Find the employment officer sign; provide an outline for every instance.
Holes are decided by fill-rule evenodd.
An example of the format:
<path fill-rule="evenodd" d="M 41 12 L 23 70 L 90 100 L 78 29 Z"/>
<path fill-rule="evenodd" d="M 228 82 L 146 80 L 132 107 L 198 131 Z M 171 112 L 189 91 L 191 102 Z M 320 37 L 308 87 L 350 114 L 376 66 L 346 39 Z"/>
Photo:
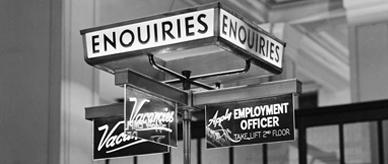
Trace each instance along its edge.
<path fill-rule="evenodd" d="M 181 51 L 192 48 L 210 47 L 210 46 L 223 48 L 247 59 L 252 59 L 251 61 L 255 64 L 274 73 L 280 73 L 282 70 L 283 56 L 285 43 L 270 34 L 266 32 L 256 25 L 250 23 L 234 12 L 219 3 L 197 7 L 130 21 L 82 30 L 85 48 L 85 58 L 88 63 L 94 65 L 100 65 L 104 68 L 113 72 L 116 70 L 125 69 L 125 65 L 121 66 L 119 61 L 113 66 L 108 63 L 114 61 L 128 59 L 134 56 L 150 53 L 158 56 L 163 60 L 163 54 L 175 51 Z M 182 59 L 186 53 L 181 53 Z"/>
<path fill-rule="evenodd" d="M 206 107 L 206 130 L 207 148 L 227 147 L 231 146 L 246 145 L 262 143 L 286 141 L 294 139 L 294 117 L 293 94 L 287 94 L 285 95 L 249 100 L 208 105 Z"/>

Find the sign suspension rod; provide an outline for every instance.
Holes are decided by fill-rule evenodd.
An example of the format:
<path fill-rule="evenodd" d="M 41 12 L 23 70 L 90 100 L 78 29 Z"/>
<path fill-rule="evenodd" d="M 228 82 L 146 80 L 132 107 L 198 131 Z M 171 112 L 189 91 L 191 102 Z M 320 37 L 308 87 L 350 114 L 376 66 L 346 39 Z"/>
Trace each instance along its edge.
<path fill-rule="evenodd" d="M 181 80 L 182 81 L 187 81 L 188 85 L 192 84 L 205 89 L 210 90 L 214 90 L 215 88 L 211 86 L 207 85 L 197 81 L 191 80 L 190 78 L 186 78 L 186 77 L 174 71 L 167 68 L 156 63 L 152 54 L 148 54 L 149 62 L 154 69 L 165 72 Z M 191 89 L 190 87 L 188 90 Z M 183 70 L 182 74 L 184 72 Z"/>
<path fill-rule="evenodd" d="M 231 70 L 219 72 L 204 74 L 192 76 L 191 75 L 190 80 L 196 80 L 208 78 L 222 76 L 235 74 L 246 73 L 250 70 L 251 62 L 250 58 L 249 60 L 245 60 L 245 64 L 244 68 Z M 181 79 L 173 79 L 171 80 L 163 81 L 163 83 L 170 84 L 180 83 L 181 81 Z"/>

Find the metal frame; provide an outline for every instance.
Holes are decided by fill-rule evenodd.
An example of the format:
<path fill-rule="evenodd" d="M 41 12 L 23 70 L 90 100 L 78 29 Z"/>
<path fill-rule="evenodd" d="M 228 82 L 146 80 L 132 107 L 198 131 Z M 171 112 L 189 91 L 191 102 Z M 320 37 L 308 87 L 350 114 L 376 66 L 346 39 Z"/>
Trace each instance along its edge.
<path fill-rule="evenodd" d="M 241 69 L 230 70 L 226 71 L 218 72 L 214 73 L 204 74 L 193 76 L 190 77 L 190 80 L 195 80 L 208 78 L 222 76 L 236 74 L 245 73 L 249 71 L 250 69 L 251 63 L 250 61 L 252 60 L 246 60 L 245 63 L 245 67 Z M 180 77 L 179 79 L 175 79 L 163 81 L 163 83 L 169 84 L 173 84 L 180 83 L 181 81 Z"/>
<path fill-rule="evenodd" d="M 212 103 L 232 101 L 264 97 L 278 95 L 286 93 L 300 93 L 300 82 L 296 80 L 282 81 L 242 87 L 214 90 L 217 88 L 195 81 L 199 79 L 247 72 L 250 68 L 251 62 L 273 73 L 278 74 L 282 72 L 282 66 L 279 68 L 273 65 L 264 59 L 239 47 L 228 40 L 222 38 L 219 31 L 220 21 L 220 10 L 222 9 L 237 17 L 257 32 L 268 36 L 281 44 L 285 47 L 285 43 L 257 26 L 251 23 L 220 3 L 219 2 L 208 5 L 162 14 L 140 19 L 82 30 L 80 32 L 83 38 L 84 47 L 85 51 L 84 58 L 87 63 L 105 71 L 115 74 L 115 85 L 122 86 L 129 86 L 146 93 L 177 103 L 183 107 L 183 127 L 184 149 L 184 164 L 190 164 L 191 152 L 191 113 L 196 106 Z M 203 38 L 179 43 L 173 43 L 152 48 L 117 53 L 95 58 L 89 58 L 86 49 L 86 42 L 85 34 L 92 32 L 117 27 L 175 15 L 198 11 L 205 9 L 214 9 L 214 34 Z M 194 76 L 190 77 L 190 71 L 183 71 L 182 75 L 171 70 L 156 63 L 151 53 L 162 50 L 168 47 L 173 48 L 187 49 L 200 46 L 208 45 L 210 44 L 215 45 L 228 51 L 232 52 L 246 60 L 245 68 Z M 179 79 L 177 80 L 164 81 L 168 84 L 182 82 L 183 86 L 183 90 L 190 90 L 192 85 L 215 91 L 211 91 L 195 93 L 183 91 L 167 85 L 148 77 L 145 73 L 136 72 L 136 70 L 130 70 L 127 63 L 122 61 L 129 61 L 131 57 L 144 55 L 147 54 L 149 59 L 149 63 L 156 69 L 167 73 Z M 85 118 L 89 120 L 100 117 L 124 116 L 123 106 L 122 102 L 104 106 L 85 108 Z M 165 163 L 171 161 L 169 155 L 165 155 L 164 159 Z M 284 48 L 282 53 L 284 57 Z M 233 148 L 231 152 L 233 155 Z"/>
<path fill-rule="evenodd" d="M 300 82 L 296 80 L 289 80 L 265 83 L 258 85 L 240 87 L 210 91 L 194 93 L 190 90 L 188 93 L 143 76 L 130 71 L 124 71 L 116 74 L 116 85 L 121 85 L 123 84 L 133 86 L 146 92 L 156 94 L 170 100 L 186 105 L 187 107 L 183 108 L 183 123 L 184 153 L 184 164 L 190 164 L 191 158 L 191 142 L 190 138 L 192 138 L 191 133 L 191 112 L 195 106 L 199 106 L 207 104 L 232 101 L 255 98 L 264 97 L 288 93 L 295 93 L 297 94 L 301 92 Z M 115 104 L 85 108 L 85 118 L 88 120 L 93 120 L 94 118 L 105 117 L 119 116 L 123 117 L 124 112 L 122 109 L 124 103 L 117 103 Z M 190 72 L 186 71 L 184 74 L 185 79 L 183 82 L 184 89 L 189 91 L 191 82 L 190 80 Z M 164 156 L 164 161 L 170 161 L 169 155 Z"/>
<path fill-rule="evenodd" d="M 211 86 L 204 84 L 200 82 L 196 81 L 190 77 L 187 77 L 176 72 L 160 65 L 156 63 L 152 54 L 148 54 L 149 62 L 155 69 L 165 72 L 173 76 L 178 78 L 178 82 L 182 82 L 187 81 L 191 84 L 195 85 L 202 88 L 209 90 L 214 90 L 215 88 Z"/>
<path fill-rule="evenodd" d="M 117 116 L 122 117 L 124 116 L 123 109 L 123 103 L 115 103 L 113 104 L 100 106 L 88 107 L 85 108 L 85 119 L 92 121 L 93 120 L 96 118 L 107 117 L 112 117 Z"/>
<path fill-rule="evenodd" d="M 231 88 L 217 90 L 213 91 L 209 91 L 199 92 L 193 93 L 193 106 L 202 106 L 202 105 L 234 101 L 245 100 L 249 99 L 266 97 L 279 95 L 289 93 L 295 93 L 297 94 L 301 92 L 301 82 L 295 79 L 287 80 L 271 82 L 248 86 L 243 86 Z"/>
<path fill-rule="evenodd" d="M 143 75 L 132 71 L 127 70 L 115 73 L 115 85 L 122 86 L 126 84 L 130 86 L 152 95 L 158 96 L 170 101 L 175 102 L 181 105 L 187 105 L 188 100 L 188 96 L 187 92 L 181 90 L 167 85 L 159 82 Z"/>
<path fill-rule="evenodd" d="M 158 90 L 156 93 L 162 92 L 160 90 L 168 92 L 163 94 L 159 95 L 165 97 L 170 97 L 171 101 L 177 102 L 177 100 L 181 101 L 183 105 L 191 106 L 192 108 L 203 105 L 208 104 L 226 102 L 231 101 L 242 100 L 272 96 L 279 95 L 287 93 L 294 93 L 298 94 L 301 90 L 301 84 L 297 79 L 273 82 L 269 82 L 261 84 L 256 85 L 246 86 L 231 88 L 221 89 L 212 91 L 196 92 L 195 93 L 182 91 L 159 82 L 143 77 L 137 80 L 138 76 L 133 76 L 132 72 L 125 71 L 122 76 L 125 76 L 125 78 L 116 78 L 116 84 L 124 84 L 124 82 L 133 85 L 140 86 L 147 89 L 147 92 Z M 123 103 L 115 103 L 115 104 L 91 107 L 85 108 L 85 119 L 90 120 L 100 117 L 123 116 L 123 111 L 122 109 Z M 137 85 L 138 83 L 143 85 Z M 156 87 L 152 87 L 153 84 Z M 134 80 L 136 82 L 131 82 Z"/>

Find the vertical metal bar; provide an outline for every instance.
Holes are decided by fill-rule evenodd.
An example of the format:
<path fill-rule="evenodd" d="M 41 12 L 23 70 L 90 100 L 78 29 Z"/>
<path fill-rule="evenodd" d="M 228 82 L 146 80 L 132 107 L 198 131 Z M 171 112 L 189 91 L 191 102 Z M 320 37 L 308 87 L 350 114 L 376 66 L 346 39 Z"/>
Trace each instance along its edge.
<path fill-rule="evenodd" d="M 130 127 L 126 124 L 128 124 L 127 116 L 127 112 L 126 114 L 127 110 L 127 86 L 128 85 L 124 84 L 124 94 L 123 96 L 124 100 L 123 104 L 124 104 L 123 110 L 124 108 L 123 114 L 124 112 L 124 133 L 127 133 L 128 129 L 129 131 L 128 127 Z"/>
<path fill-rule="evenodd" d="M 191 71 L 187 70 L 183 70 L 185 71 L 182 71 L 182 75 L 186 78 L 183 82 L 182 84 L 183 86 L 183 90 L 189 90 L 191 89 L 191 85 L 190 81 Z"/>
<path fill-rule="evenodd" d="M 234 149 L 235 148 L 231 147 L 229 149 L 229 164 L 234 164 Z"/>
<path fill-rule="evenodd" d="M 134 164 L 138 164 L 138 157 L 136 156 L 134 156 L 133 161 Z"/>
<path fill-rule="evenodd" d="M 383 137 L 384 139 L 383 132 L 383 127 L 382 120 L 378 120 L 377 123 L 377 129 L 378 143 L 379 159 L 379 164 L 383 164 L 385 163 L 384 154 L 384 142 Z"/>
<path fill-rule="evenodd" d="M 191 126 L 191 115 L 190 111 L 186 110 L 184 110 L 183 117 L 183 144 L 184 160 L 184 164 L 190 164 L 191 160 L 191 130 L 190 132 Z"/>
<path fill-rule="evenodd" d="M 345 146 L 344 139 L 344 135 L 343 124 L 339 124 L 339 147 L 340 159 L 339 157 L 340 161 L 340 164 L 345 164 L 345 149 L 344 144 Z"/>
<path fill-rule="evenodd" d="M 171 153 L 164 153 L 163 156 L 163 164 L 171 164 Z"/>
<path fill-rule="evenodd" d="M 110 159 L 106 159 L 105 162 L 105 164 L 109 164 L 110 163 Z"/>
<path fill-rule="evenodd" d="M 300 128 L 298 130 L 298 146 L 299 162 L 301 164 L 307 164 L 307 143 L 306 138 L 307 140 L 306 133 L 306 127 L 302 126 L 300 126 Z"/>
<path fill-rule="evenodd" d="M 183 115 L 183 123 L 182 128 L 183 126 L 183 148 L 184 160 L 184 164 L 190 164 L 191 162 L 191 112 L 188 110 L 190 109 L 185 109 Z M 189 90 L 191 89 L 190 80 L 189 82 L 191 71 L 184 70 L 186 71 L 182 71 L 182 76 L 183 74 L 186 78 L 183 82 L 183 90 Z M 189 106 L 193 104 L 191 102 L 191 98 L 190 98 Z"/>
<path fill-rule="evenodd" d="M 202 149 L 201 145 L 202 147 L 201 142 L 201 138 L 198 138 L 197 141 L 197 162 L 198 160 L 197 164 L 202 164 L 202 150 L 201 147 Z"/>
<path fill-rule="evenodd" d="M 263 158 L 262 156 L 263 162 L 263 164 L 268 164 L 268 145 L 267 144 L 263 144 L 262 147 L 262 154 Z"/>

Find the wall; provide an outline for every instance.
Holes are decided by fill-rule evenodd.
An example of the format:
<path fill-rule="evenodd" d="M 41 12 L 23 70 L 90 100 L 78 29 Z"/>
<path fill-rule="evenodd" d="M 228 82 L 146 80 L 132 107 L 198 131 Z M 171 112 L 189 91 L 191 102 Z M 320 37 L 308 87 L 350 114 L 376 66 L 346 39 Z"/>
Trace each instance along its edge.
<path fill-rule="evenodd" d="M 0 128 L 0 163 L 5 164 L 20 164 L 24 163 L 39 164 L 44 164 L 58 162 L 59 121 L 59 106 L 60 56 L 60 23 L 56 20 L 59 20 L 61 11 L 57 0 L 52 1 L 48 0 L 20 1 L 10 0 L 2 0 L 0 3 L 0 18 L 1 22 L 0 31 Z M 57 146 L 57 150 L 53 149 Z"/>

